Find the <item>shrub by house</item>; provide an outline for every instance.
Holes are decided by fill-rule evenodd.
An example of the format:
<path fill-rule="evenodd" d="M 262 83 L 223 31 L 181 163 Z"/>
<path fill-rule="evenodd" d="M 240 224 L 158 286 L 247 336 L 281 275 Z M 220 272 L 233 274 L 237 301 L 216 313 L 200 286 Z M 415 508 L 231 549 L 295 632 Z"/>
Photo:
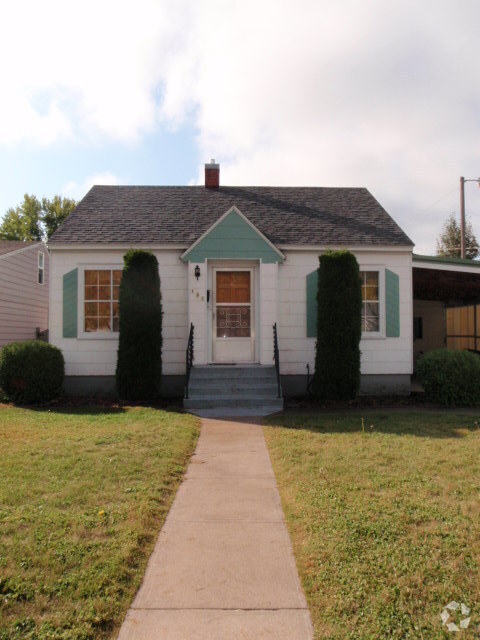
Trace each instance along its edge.
<path fill-rule="evenodd" d="M 467 351 L 456 351 L 444 349 L 438 349 L 421 356 L 418 361 L 416 371 L 419 379 L 425 390 L 426 398 L 430 401 L 447 405 L 471 405 L 480 404 L 480 356 Z"/>
<path fill-rule="evenodd" d="M 154 398 L 159 395 L 162 369 L 161 349 L 162 345 L 162 315 L 159 270 L 157 258 L 149 252 L 138 250 L 131 250 L 125 253 L 119 299 L 119 341 L 116 374 L 116 382 L 118 393 L 122 398 L 130 400 L 146 400 Z"/>
<path fill-rule="evenodd" d="M 0 351 L 0 385 L 9 400 L 17 403 L 32 404 L 50 401 L 59 395 L 64 379 L 64 359 L 61 351 L 55 346 L 40 341 L 28 340 L 5 345 Z"/>
<path fill-rule="evenodd" d="M 318 400 L 346 400 L 354 398 L 360 386 L 360 351 L 362 298 L 359 268 L 355 255 L 347 251 L 326 252 L 320 258 L 317 299 L 318 305 L 317 335 L 315 365 L 315 373 L 313 383 L 313 393 Z"/>

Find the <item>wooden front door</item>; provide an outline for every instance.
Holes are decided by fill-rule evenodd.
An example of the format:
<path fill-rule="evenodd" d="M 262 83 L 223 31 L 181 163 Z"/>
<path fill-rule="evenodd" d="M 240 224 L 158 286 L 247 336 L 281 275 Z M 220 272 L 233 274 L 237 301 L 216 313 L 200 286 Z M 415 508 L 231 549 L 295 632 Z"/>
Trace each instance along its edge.
<path fill-rule="evenodd" d="M 214 280 L 213 329 L 213 362 L 250 362 L 254 360 L 255 350 L 254 339 L 253 270 L 214 269 Z"/>

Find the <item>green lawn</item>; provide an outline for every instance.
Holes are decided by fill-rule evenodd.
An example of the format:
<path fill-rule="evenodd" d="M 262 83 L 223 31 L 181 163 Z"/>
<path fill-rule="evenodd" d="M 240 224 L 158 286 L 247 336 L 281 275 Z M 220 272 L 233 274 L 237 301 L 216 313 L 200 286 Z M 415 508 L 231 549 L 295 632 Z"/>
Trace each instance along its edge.
<path fill-rule="evenodd" d="M 270 418 L 264 429 L 282 499 L 298 565 L 318 638 L 345 639 L 421 638 L 430 639 L 452 637 L 442 626 L 440 614 L 445 605 L 453 600 L 464 603 L 472 609 L 470 627 L 457 634 L 461 638 L 478 638 L 480 627 L 480 432 L 475 417 L 438 413 L 389 412 L 365 413 L 365 430 L 362 434 L 362 414 L 358 412 L 320 414 L 284 414 Z"/>
<path fill-rule="evenodd" d="M 148 408 L 34 410 L 0 407 L 0 640 L 13 640 L 19 638 L 81 640 L 113 638 L 141 581 L 148 558 L 198 436 L 198 421 L 191 416 Z"/>

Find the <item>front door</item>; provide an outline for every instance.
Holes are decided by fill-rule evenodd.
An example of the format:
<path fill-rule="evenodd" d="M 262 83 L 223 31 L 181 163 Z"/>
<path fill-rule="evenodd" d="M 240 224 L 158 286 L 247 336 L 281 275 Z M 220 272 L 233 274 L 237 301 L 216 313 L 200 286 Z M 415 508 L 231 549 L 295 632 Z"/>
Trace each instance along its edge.
<path fill-rule="evenodd" d="M 254 336 L 253 277 L 253 269 L 214 269 L 213 276 L 214 280 L 213 303 L 213 362 L 253 362 L 255 354 Z"/>

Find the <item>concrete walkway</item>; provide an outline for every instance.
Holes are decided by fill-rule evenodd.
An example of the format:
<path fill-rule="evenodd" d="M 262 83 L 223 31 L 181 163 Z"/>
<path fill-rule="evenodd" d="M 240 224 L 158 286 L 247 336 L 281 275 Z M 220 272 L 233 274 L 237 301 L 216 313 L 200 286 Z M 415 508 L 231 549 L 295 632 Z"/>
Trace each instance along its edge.
<path fill-rule="evenodd" d="M 301 588 L 281 507 L 280 500 L 261 426 L 256 424 L 204 419 L 197 448 L 159 537 L 147 568 L 143 583 L 127 615 L 118 640 L 234 640 L 239 639 L 312 640 L 313 632 L 305 598 Z"/>

